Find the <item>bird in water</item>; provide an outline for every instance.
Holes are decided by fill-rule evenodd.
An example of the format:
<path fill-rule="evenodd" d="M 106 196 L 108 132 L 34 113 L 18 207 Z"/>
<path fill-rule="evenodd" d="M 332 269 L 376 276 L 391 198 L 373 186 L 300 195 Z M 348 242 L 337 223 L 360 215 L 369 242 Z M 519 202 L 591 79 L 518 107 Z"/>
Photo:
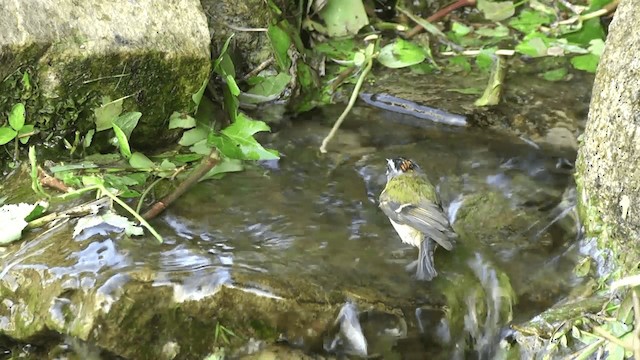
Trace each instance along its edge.
<path fill-rule="evenodd" d="M 438 195 L 435 188 L 417 164 L 411 160 L 400 157 L 392 159 L 387 159 L 387 183 L 379 198 L 379 206 L 388 218 L 403 242 L 419 249 L 416 274 L 418 280 L 430 281 L 438 275 L 434 265 L 434 251 L 438 245 L 448 250 L 452 250 L 457 236 L 444 212 Z"/>

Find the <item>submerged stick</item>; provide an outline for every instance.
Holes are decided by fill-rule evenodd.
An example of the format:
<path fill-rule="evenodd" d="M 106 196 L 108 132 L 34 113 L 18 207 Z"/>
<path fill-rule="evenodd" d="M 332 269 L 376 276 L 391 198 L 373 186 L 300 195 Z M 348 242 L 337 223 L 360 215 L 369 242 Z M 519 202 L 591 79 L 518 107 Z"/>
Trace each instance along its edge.
<path fill-rule="evenodd" d="M 213 149 L 206 159 L 197 167 L 192 171 L 189 175 L 174 191 L 152 205 L 142 216 L 145 220 L 150 220 L 156 217 L 196 183 L 210 170 L 219 163 L 220 159 L 217 150 Z"/>

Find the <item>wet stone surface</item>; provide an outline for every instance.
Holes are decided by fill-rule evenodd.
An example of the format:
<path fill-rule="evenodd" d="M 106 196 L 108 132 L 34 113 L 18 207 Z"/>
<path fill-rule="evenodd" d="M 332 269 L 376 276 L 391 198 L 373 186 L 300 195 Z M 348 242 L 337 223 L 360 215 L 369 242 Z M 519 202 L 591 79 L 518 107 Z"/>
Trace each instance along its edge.
<path fill-rule="evenodd" d="M 562 202 L 567 189 L 573 188 L 570 172 L 561 165 L 574 161 L 556 152 L 536 149 L 516 137 L 491 135 L 479 130 L 432 126 L 419 128 L 387 121 L 389 114 L 370 107 L 357 107 L 340 131 L 327 156 L 320 156 L 317 148 L 341 108 L 329 108 L 308 115 L 261 140 L 282 152 L 281 161 L 253 164 L 247 171 L 197 185 L 153 223 L 166 240 L 160 245 L 150 236 L 131 238 L 104 229 L 72 237 L 73 222 L 62 224 L 9 247 L 0 256 L 0 332 L 19 341 L 42 343 L 56 334 L 67 334 L 124 358 L 202 358 L 219 345 L 276 355 L 280 348 L 246 346 L 252 341 L 274 342 L 303 351 L 298 359 L 340 356 L 340 347 L 327 351 L 326 343 L 335 337 L 337 313 L 347 300 L 357 304 L 361 328 L 370 352 L 386 359 L 434 359 L 473 358 L 493 351 L 502 328 L 512 320 L 525 320 L 567 295 L 570 287 L 583 283 L 571 271 L 582 255 L 575 243 L 574 223 Z M 375 201 L 385 183 L 385 158 L 402 155 L 416 160 L 438 188 L 445 207 L 460 237 L 454 252 L 438 251 L 435 258 L 439 276 L 431 283 L 418 282 L 404 267 L 416 258 L 417 251 L 402 244 Z M 216 325 L 233 330 L 230 344 L 214 344 Z"/>

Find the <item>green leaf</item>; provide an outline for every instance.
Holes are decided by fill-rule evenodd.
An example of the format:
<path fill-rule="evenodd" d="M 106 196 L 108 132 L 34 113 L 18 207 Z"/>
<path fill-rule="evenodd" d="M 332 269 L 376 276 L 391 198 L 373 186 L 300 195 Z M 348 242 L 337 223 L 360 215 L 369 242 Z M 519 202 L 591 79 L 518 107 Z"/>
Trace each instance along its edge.
<path fill-rule="evenodd" d="M 550 70 L 543 73 L 543 78 L 548 81 L 559 81 L 563 79 L 567 75 L 568 71 L 566 68 L 557 68 L 559 69 Z"/>
<path fill-rule="evenodd" d="M 564 35 L 564 36 L 569 42 L 585 46 L 595 39 L 604 40 L 606 35 L 599 18 L 595 18 L 586 20 L 582 23 L 582 27 L 577 31 Z"/>
<path fill-rule="evenodd" d="M 21 130 L 24 125 L 25 121 L 25 109 L 24 104 L 20 103 L 16 103 L 12 108 L 9 117 L 9 123 L 12 128 L 17 131 Z"/>
<path fill-rule="evenodd" d="M 287 85 L 291 80 L 291 76 L 286 73 L 279 73 L 275 76 L 266 77 L 260 84 L 248 90 L 247 93 L 265 96 L 268 97 L 275 96 L 279 96 L 285 89 Z"/>
<path fill-rule="evenodd" d="M 23 88 L 25 92 L 29 92 L 31 90 L 31 86 L 30 77 L 28 73 L 26 71 L 23 75 L 22 80 L 21 80 Z"/>
<path fill-rule="evenodd" d="M 143 169 L 147 170 L 150 169 L 154 169 L 157 165 L 145 155 L 139 152 L 134 152 L 129 159 L 129 164 L 134 168 L 139 169 Z"/>
<path fill-rule="evenodd" d="M 131 151 L 126 134 L 124 132 L 119 126 L 114 123 L 113 122 L 112 126 L 118 141 L 118 145 L 120 152 L 125 159 L 130 159 L 132 155 Z"/>
<path fill-rule="evenodd" d="M 528 34 L 538 29 L 542 25 L 548 24 L 552 22 L 554 18 L 554 16 L 531 10 L 526 9 L 521 12 L 519 16 L 509 21 L 509 25 L 518 30 L 526 34 Z"/>
<path fill-rule="evenodd" d="M 286 31 L 281 28 L 276 24 L 274 24 L 269 26 L 267 33 L 269 39 L 272 47 L 275 59 L 280 71 L 287 71 L 291 65 L 291 60 L 288 55 L 288 50 L 291 45 L 291 40 L 289 36 Z"/>
<path fill-rule="evenodd" d="M 231 75 L 227 75 L 226 78 L 226 84 L 232 95 L 237 97 L 240 93 L 241 92 L 233 76 Z"/>
<path fill-rule="evenodd" d="M 177 112 L 172 112 L 174 113 L 170 116 L 169 123 L 169 129 L 173 129 L 177 128 L 188 129 L 192 128 L 196 126 L 196 120 L 192 117 L 186 114 Z"/>
<path fill-rule="evenodd" d="M 519 44 L 515 48 L 516 51 L 522 54 L 534 57 L 539 57 L 546 56 L 549 44 L 551 40 L 541 34 L 531 34 L 534 36 L 526 36 L 524 40 Z"/>
<path fill-rule="evenodd" d="M 238 172 L 244 170 L 244 168 L 241 160 L 224 158 L 222 162 L 218 164 L 206 173 L 199 181 L 210 179 L 216 179 L 221 178 L 224 173 L 234 172 Z"/>
<path fill-rule="evenodd" d="M 574 56 L 570 61 L 574 68 L 592 73 L 595 73 L 600 57 L 596 55 L 592 54 L 588 54 L 584 55 Z"/>
<path fill-rule="evenodd" d="M 183 133 L 182 137 L 179 142 L 179 145 L 184 146 L 190 146 L 202 140 L 206 139 L 208 134 L 208 130 L 200 127 L 196 127 L 196 128 L 188 130 Z"/>
<path fill-rule="evenodd" d="M 238 113 L 239 101 L 237 97 L 238 96 L 234 96 L 228 86 L 223 88 L 223 102 L 224 108 L 232 122 L 235 121 Z"/>
<path fill-rule="evenodd" d="M 196 154 L 203 155 L 205 156 L 210 154 L 212 149 L 212 146 L 208 144 L 207 138 L 202 140 L 196 143 L 189 148 L 190 151 Z"/>
<path fill-rule="evenodd" d="M 377 59 L 384 66 L 391 68 L 400 68 L 413 65 L 420 63 L 426 59 L 426 53 L 421 47 L 403 39 L 397 39 L 394 43 L 388 44 L 381 49 Z"/>
<path fill-rule="evenodd" d="M 18 135 L 28 134 L 33 132 L 35 128 L 34 125 L 31 124 L 23 126 L 20 130 L 19 130 L 17 135 L 20 136 Z M 20 137 L 20 141 L 22 144 L 26 144 L 30 138 L 30 136 L 26 136 L 24 137 Z"/>
<path fill-rule="evenodd" d="M 110 129 L 113 122 L 122 112 L 123 99 L 119 99 L 115 101 L 110 101 L 110 98 L 106 97 L 103 97 L 103 105 L 95 109 L 94 110 L 95 119 L 96 127 L 96 131 L 101 131 L 105 130 Z"/>
<path fill-rule="evenodd" d="M 0 127 L 0 145 L 2 145 L 6 144 L 12 140 L 17 136 L 17 132 L 10 127 L 6 126 L 2 127 Z"/>
<path fill-rule="evenodd" d="M 514 15 L 515 11 L 515 7 L 512 1 L 507 1 L 495 2 L 487 0 L 478 0 L 477 4 L 477 8 L 484 13 L 485 19 L 496 22 L 504 20 Z"/>
<path fill-rule="evenodd" d="M 478 68 L 484 71 L 487 71 L 491 69 L 493 65 L 495 56 L 494 54 L 496 49 L 483 49 L 481 53 L 476 56 L 476 64 Z"/>
<path fill-rule="evenodd" d="M 91 145 L 93 137 L 95 133 L 95 130 L 93 129 L 89 129 L 83 140 L 82 146 L 86 149 L 87 148 Z"/>
<path fill-rule="evenodd" d="M 480 28 L 475 31 L 475 33 L 481 36 L 487 37 L 500 38 L 504 37 L 509 36 L 509 29 L 506 27 L 500 24 L 498 24 L 495 28 L 483 27 Z"/>
<path fill-rule="evenodd" d="M 235 34 L 231 34 L 227 39 L 224 44 L 218 56 L 214 62 L 213 66 L 214 72 L 218 73 L 219 75 L 224 76 L 227 74 L 231 74 L 235 77 L 235 71 L 233 68 L 233 64 L 230 58 L 227 53 L 228 48 L 231 40 Z M 229 69 L 222 64 L 226 60 L 231 63 L 231 70 L 233 71 L 228 71 Z"/>
<path fill-rule="evenodd" d="M 340 0 L 327 0 L 326 6 L 319 12 L 319 16 L 323 19 L 326 25 L 328 35 L 331 37 L 337 37 L 357 34 L 360 29 L 369 23 L 368 17 L 363 4 L 362 0 L 352 0 L 348 1 Z"/>
<path fill-rule="evenodd" d="M 337 59 L 347 59 L 352 58 L 354 53 L 357 51 L 355 41 L 351 38 L 344 39 L 333 39 L 329 41 L 318 44 L 314 47 L 314 51 L 316 51 L 326 55 L 329 57 Z"/>
<path fill-rule="evenodd" d="M 254 133 L 271 130 L 265 122 L 253 120 L 240 112 L 235 122 L 220 132 L 220 134 L 209 134 L 208 143 L 216 147 L 224 156 L 237 159 L 251 160 L 279 159 L 276 151 L 264 149 L 253 137 Z"/>
<path fill-rule="evenodd" d="M 451 31 L 457 35 L 462 36 L 464 36 L 468 34 L 472 31 L 472 28 L 461 23 L 456 21 L 454 21 L 451 28 Z"/>
<path fill-rule="evenodd" d="M 455 56 L 448 59 L 450 65 L 453 69 L 450 70 L 454 70 L 466 72 L 470 72 L 471 70 L 471 65 L 468 58 L 466 56 L 458 55 L 460 56 Z"/>
<path fill-rule="evenodd" d="M 127 139 L 129 139 L 133 130 L 134 130 L 138 123 L 138 122 L 142 115 L 142 113 L 138 112 L 128 112 L 119 116 L 114 120 L 114 124 L 117 125 L 126 136 Z"/>
<path fill-rule="evenodd" d="M 192 101 L 193 101 L 195 105 L 194 110 L 196 113 L 198 109 L 205 90 L 208 83 L 209 78 L 207 77 L 203 82 L 203 83 L 197 92 L 192 95 Z"/>

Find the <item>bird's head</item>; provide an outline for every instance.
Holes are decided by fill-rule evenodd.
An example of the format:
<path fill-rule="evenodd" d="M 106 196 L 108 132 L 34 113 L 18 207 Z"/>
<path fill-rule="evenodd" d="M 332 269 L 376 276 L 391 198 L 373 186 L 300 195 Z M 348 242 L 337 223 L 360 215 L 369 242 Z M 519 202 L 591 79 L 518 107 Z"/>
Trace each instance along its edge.
<path fill-rule="evenodd" d="M 387 181 L 388 181 L 397 176 L 406 173 L 415 171 L 419 169 L 419 166 L 414 162 L 412 160 L 401 157 L 396 157 L 398 158 L 387 159 L 387 169 L 386 173 L 387 177 Z"/>

